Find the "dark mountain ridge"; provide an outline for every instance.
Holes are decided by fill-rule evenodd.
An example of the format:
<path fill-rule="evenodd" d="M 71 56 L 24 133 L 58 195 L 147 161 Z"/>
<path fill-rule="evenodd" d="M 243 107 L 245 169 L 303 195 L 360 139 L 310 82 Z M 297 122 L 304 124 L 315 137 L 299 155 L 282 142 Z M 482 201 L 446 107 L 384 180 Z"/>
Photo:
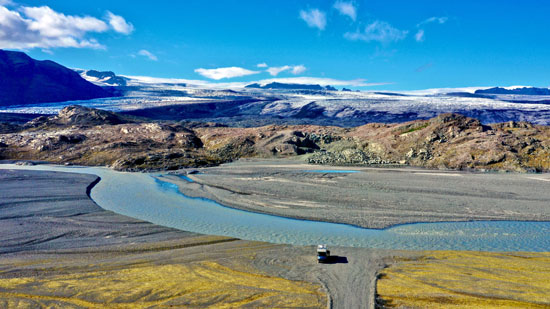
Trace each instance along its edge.
<path fill-rule="evenodd" d="M 511 89 L 508 89 L 500 87 L 493 87 L 495 88 L 483 89 L 475 90 L 475 94 L 505 94 L 526 95 L 550 95 L 550 89 L 546 88 L 527 87 Z"/>
<path fill-rule="evenodd" d="M 43 61 L 39 61 L 32 58 L 22 52 L 0 50 L 0 106 L 15 105 L 22 105 L 38 103 L 71 101 L 72 100 L 85 100 L 97 98 L 114 96 L 113 92 L 108 91 L 85 80 L 76 72 L 52 61 L 47 60 Z"/>

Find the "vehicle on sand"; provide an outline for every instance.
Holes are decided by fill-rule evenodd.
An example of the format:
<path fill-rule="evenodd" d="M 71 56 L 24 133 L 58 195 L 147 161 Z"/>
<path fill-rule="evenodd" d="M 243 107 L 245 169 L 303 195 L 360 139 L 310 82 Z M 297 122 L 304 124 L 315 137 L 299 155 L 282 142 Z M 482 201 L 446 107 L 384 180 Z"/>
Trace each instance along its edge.
<path fill-rule="evenodd" d="M 330 250 L 328 250 L 327 245 L 318 245 L 317 250 L 317 259 L 318 263 L 325 263 L 329 261 L 330 257 Z"/>

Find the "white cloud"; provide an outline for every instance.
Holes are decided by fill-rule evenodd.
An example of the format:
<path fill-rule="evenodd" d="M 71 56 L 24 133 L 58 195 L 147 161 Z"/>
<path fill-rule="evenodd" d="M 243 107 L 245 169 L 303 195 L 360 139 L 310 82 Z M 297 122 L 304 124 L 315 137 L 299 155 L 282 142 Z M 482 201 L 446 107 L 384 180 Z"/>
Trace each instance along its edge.
<path fill-rule="evenodd" d="M 257 67 L 260 68 L 264 68 L 268 67 L 267 63 L 264 62 L 262 63 L 257 64 Z"/>
<path fill-rule="evenodd" d="M 448 17 L 431 17 L 417 24 L 417 28 L 423 27 L 425 25 L 433 23 L 442 24 L 446 23 L 448 19 Z M 425 40 L 424 31 L 423 29 L 419 29 L 415 36 L 415 38 L 417 42 L 421 42 Z"/>
<path fill-rule="evenodd" d="M 225 68 L 208 69 L 200 68 L 193 70 L 197 73 L 203 76 L 211 79 L 218 80 L 226 78 L 230 78 L 246 76 L 260 73 L 260 71 L 254 71 L 246 69 L 239 67 L 223 67 Z"/>
<path fill-rule="evenodd" d="M 280 73 L 284 71 L 292 69 L 291 68 L 291 67 L 287 65 L 279 67 L 271 67 L 266 70 L 271 76 L 276 76 Z"/>
<path fill-rule="evenodd" d="M 108 21 L 111 26 L 116 32 L 128 35 L 129 34 L 134 31 L 134 26 L 130 23 L 127 22 L 122 16 L 116 15 L 109 11 L 107 11 L 107 17 Z"/>
<path fill-rule="evenodd" d="M 43 37 L 80 37 L 89 32 L 105 32 L 108 28 L 105 22 L 96 18 L 88 16 L 81 17 L 77 16 L 68 16 L 62 13 L 59 13 L 46 6 L 40 7 L 23 7 L 22 10 L 28 19 L 28 29 L 32 31 L 38 31 Z"/>
<path fill-rule="evenodd" d="M 14 3 L 13 1 L 9 0 L 0 0 L 0 6 L 4 6 L 13 5 Z"/>
<path fill-rule="evenodd" d="M 424 31 L 423 29 L 419 29 L 415 35 L 415 40 L 418 42 L 420 42 L 424 41 Z"/>
<path fill-rule="evenodd" d="M 10 9 L 4 6 L 0 6 L 0 48 L 22 49 L 37 48 L 43 48 L 45 49 L 59 47 L 88 48 L 101 49 L 106 47 L 93 38 L 86 37 L 91 33 L 101 33 L 109 30 L 109 26 L 103 21 L 97 18 L 89 16 L 80 16 L 68 15 L 52 10 L 49 6 L 33 7 L 25 7 L 23 6 Z"/>
<path fill-rule="evenodd" d="M 366 26 L 363 32 L 359 32 L 359 31 L 352 33 L 349 32 L 344 34 L 344 38 L 354 41 L 361 40 L 367 42 L 373 41 L 377 41 L 383 43 L 396 42 L 404 39 L 407 35 L 408 31 L 395 28 L 386 22 L 380 21 L 376 21 Z"/>
<path fill-rule="evenodd" d="M 445 23 L 448 21 L 448 17 L 431 17 L 423 21 L 418 24 L 417 23 L 417 27 L 419 27 L 425 24 L 434 23 L 444 24 Z"/>
<path fill-rule="evenodd" d="M 148 58 L 153 61 L 157 61 L 158 60 L 157 56 L 156 56 L 147 50 L 143 49 L 138 52 L 139 56 L 140 55 Z"/>
<path fill-rule="evenodd" d="M 300 13 L 300 18 L 304 20 L 307 24 L 308 26 L 313 28 L 317 28 L 320 30 L 324 30 L 326 25 L 326 14 L 323 12 L 317 9 L 310 9 L 307 11 L 301 10 Z"/>
<path fill-rule="evenodd" d="M 291 73 L 295 75 L 301 74 L 302 73 L 306 71 L 306 67 L 303 65 L 298 65 L 293 67 Z"/>
<path fill-rule="evenodd" d="M 303 65 L 298 65 L 294 66 L 284 65 L 286 66 L 276 67 L 271 67 L 266 70 L 271 76 L 276 76 L 280 73 L 284 71 L 290 71 L 292 74 L 297 75 L 303 73 L 306 69 L 307 68 Z"/>
<path fill-rule="evenodd" d="M 357 13 L 356 12 L 356 8 L 352 2 L 338 1 L 336 1 L 333 6 L 342 15 L 348 16 L 350 18 L 354 21 L 356 20 Z"/>

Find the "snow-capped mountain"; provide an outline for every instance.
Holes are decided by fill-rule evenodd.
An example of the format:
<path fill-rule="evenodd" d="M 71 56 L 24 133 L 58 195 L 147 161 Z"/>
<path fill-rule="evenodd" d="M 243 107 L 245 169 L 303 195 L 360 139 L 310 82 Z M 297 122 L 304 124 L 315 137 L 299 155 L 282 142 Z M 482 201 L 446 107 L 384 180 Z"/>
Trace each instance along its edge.
<path fill-rule="evenodd" d="M 88 81 L 100 86 L 126 86 L 128 79 L 122 76 L 117 76 L 114 72 L 110 71 L 85 70 L 81 69 L 73 69 L 78 73 L 79 73 L 81 77 Z"/>

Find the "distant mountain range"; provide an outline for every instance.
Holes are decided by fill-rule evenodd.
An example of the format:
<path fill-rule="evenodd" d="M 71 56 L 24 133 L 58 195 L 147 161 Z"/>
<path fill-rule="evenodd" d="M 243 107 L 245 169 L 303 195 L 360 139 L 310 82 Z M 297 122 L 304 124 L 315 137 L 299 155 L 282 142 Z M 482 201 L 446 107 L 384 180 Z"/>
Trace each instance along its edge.
<path fill-rule="evenodd" d="M 388 91 L 353 91 L 344 88 L 339 92 L 335 87 L 316 84 L 315 80 L 307 84 L 290 83 L 285 80 L 275 80 L 252 82 L 245 87 L 240 83 L 219 84 L 212 82 L 177 79 L 128 76 L 119 76 L 110 71 L 69 69 L 51 61 L 37 61 L 20 52 L 0 51 L 0 120 L 16 123 L 28 120 L 30 116 L 14 114 L 52 114 L 73 103 L 67 101 L 96 99 L 78 104 L 125 113 L 129 115 L 161 120 L 213 122 L 226 125 L 246 127 L 270 124 L 308 124 L 346 126 L 357 126 L 372 122 L 393 123 L 431 118 L 446 112 L 460 113 L 466 116 L 479 119 L 483 124 L 511 121 L 529 121 L 536 124 L 550 125 L 550 90 L 545 88 L 524 87 L 515 89 L 498 87 L 485 89 L 479 87 L 430 89 L 419 91 L 400 92 Z M 119 94 L 121 98 L 95 99 L 105 97 L 112 97 Z M 58 104 L 34 104 L 34 103 L 62 102 Z"/>
<path fill-rule="evenodd" d="M 524 95 L 550 95 L 550 89 L 546 88 L 527 87 L 511 89 L 508 89 L 500 87 L 493 87 L 495 88 L 483 89 L 475 90 L 475 94 L 503 94 Z"/>
<path fill-rule="evenodd" d="M 329 85 L 324 87 L 317 84 L 293 84 L 285 83 L 273 82 L 262 86 L 257 83 L 255 83 L 245 86 L 245 88 L 268 89 L 292 90 L 308 90 L 323 91 L 321 90 L 337 91 L 337 89 Z"/>
<path fill-rule="evenodd" d="M 13 105 L 23 105 L 36 103 L 59 102 L 77 100 L 85 100 L 113 96 L 113 92 L 104 89 L 85 80 L 76 72 L 52 61 L 40 61 L 33 59 L 24 53 L 12 51 L 0 50 L 0 106 Z"/>

